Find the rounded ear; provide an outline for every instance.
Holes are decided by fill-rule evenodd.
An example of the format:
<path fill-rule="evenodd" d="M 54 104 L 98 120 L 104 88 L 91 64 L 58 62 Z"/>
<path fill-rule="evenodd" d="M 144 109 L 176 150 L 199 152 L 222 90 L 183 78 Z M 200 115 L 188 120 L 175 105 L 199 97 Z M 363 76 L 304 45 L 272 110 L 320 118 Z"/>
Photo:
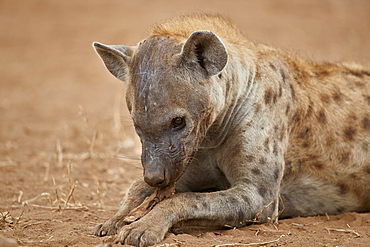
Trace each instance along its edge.
<path fill-rule="evenodd" d="M 224 68 L 226 64 L 228 59 L 228 55 L 225 47 L 223 43 L 220 38 L 210 31 L 198 31 L 191 34 L 184 44 L 182 51 L 180 55 L 181 61 L 187 63 L 195 62 L 203 69 L 207 72 L 208 76 L 212 76 L 217 74 Z"/>
<path fill-rule="evenodd" d="M 93 47 L 104 63 L 106 67 L 110 72 L 113 75 L 117 78 L 122 81 L 128 81 L 128 63 L 133 52 L 133 47 L 117 45 L 105 45 L 97 42 L 93 42 Z"/>

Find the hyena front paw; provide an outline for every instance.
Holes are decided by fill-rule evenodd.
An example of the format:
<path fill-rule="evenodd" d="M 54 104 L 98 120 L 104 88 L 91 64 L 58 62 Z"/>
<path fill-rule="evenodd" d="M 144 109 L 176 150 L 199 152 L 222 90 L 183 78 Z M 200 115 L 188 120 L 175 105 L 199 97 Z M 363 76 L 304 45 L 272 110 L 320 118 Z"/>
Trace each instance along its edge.
<path fill-rule="evenodd" d="M 112 218 L 103 223 L 96 226 L 94 230 L 94 235 L 101 237 L 104 236 L 113 235 L 117 234 L 117 233 L 122 226 L 126 225 L 126 223 L 122 220 L 124 219 L 118 219 Z"/>
<path fill-rule="evenodd" d="M 146 221 L 139 220 L 123 227 L 120 230 L 116 237 L 115 242 L 116 243 L 132 245 L 139 247 L 144 247 L 149 246 L 160 243 L 163 240 L 168 229 L 167 227 L 163 226 L 159 223 L 156 225 L 150 224 L 146 224 Z"/>

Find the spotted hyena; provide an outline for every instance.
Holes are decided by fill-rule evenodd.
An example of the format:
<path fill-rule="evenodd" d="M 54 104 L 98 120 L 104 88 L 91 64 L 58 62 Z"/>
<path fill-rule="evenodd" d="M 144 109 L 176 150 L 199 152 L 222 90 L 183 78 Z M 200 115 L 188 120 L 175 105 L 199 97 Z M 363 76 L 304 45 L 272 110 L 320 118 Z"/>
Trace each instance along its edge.
<path fill-rule="evenodd" d="M 370 210 L 370 69 L 354 64 L 316 63 L 272 47 L 248 41 L 231 22 L 219 16 L 209 15 L 193 15 L 180 17 L 154 26 L 149 37 L 135 46 L 109 46 L 94 42 L 94 47 L 110 72 L 119 79 L 127 83 L 126 100 L 136 131 L 142 142 L 142 162 L 145 177 L 133 182 L 117 214 L 96 228 L 95 234 L 99 236 L 117 234 L 117 242 L 141 246 L 145 246 L 161 242 L 169 228 L 180 223 L 214 226 L 243 226 L 254 220 L 262 222 L 277 220 L 277 217 L 293 217 Z M 124 217 L 158 187 L 165 187 L 176 182 L 176 193 L 160 202 L 144 217 L 130 224 L 124 222 Z"/>

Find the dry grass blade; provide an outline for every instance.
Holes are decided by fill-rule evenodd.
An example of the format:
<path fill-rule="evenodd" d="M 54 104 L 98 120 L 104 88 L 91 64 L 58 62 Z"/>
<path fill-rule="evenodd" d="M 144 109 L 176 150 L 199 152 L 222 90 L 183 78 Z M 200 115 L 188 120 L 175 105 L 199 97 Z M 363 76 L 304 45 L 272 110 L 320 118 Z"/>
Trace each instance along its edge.
<path fill-rule="evenodd" d="M 72 198 L 74 190 L 75 190 L 75 186 L 76 187 L 78 182 L 76 181 L 72 187 L 71 188 L 68 195 L 67 200 L 66 200 L 64 205 L 63 210 L 65 210 L 67 206 L 70 199 Z"/>
<path fill-rule="evenodd" d="M 232 246 L 236 247 L 241 246 L 261 246 L 273 243 L 280 241 L 281 238 L 285 236 L 286 235 L 282 235 L 277 238 L 277 239 L 269 241 L 264 242 L 252 243 L 245 244 L 239 243 L 223 244 L 213 246 L 216 247 L 221 247 Z"/>
<path fill-rule="evenodd" d="M 284 211 L 285 209 L 285 205 L 281 196 L 280 194 L 279 196 L 279 200 L 281 207 L 281 209 L 278 213 L 272 220 L 273 223 L 278 223 L 278 220 L 281 215 Z"/>
<path fill-rule="evenodd" d="M 15 222 L 13 226 L 13 228 L 15 228 L 23 215 L 24 211 L 23 209 L 22 211 L 18 217 L 17 217 Z"/>
<path fill-rule="evenodd" d="M 246 221 L 249 223 L 257 223 L 261 222 L 261 216 L 264 211 L 275 202 L 274 201 L 273 199 L 269 204 L 265 205 L 263 208 L 258 211 L 254 219 L 252 220 Z M 271 222 L 271 219 L 268 220 Z"/>
<path fill-rule="evenodd" d="M 71 165 L 71 161 L 69 161 L 67 165 L 67 174 L 69 185 L 72 185 L 71 172 L 71 167 L 72 169 Z"/>
<path fill-rule="evenodd" d="M 58 210 L 61 210 L 60 201 L 60 200 L 57 187 L 56 186 L 55 178 L 53 177 L 52 177 L 54 189 L 55 193 L 58 206 Z"/>
<path fill-rule="evenodd" d="M 34 157 L 30 162 L 32 164 L 36 164 L 45 158 L 46 158 L 46 154 L 45 152 L 41 152 L 38 156 Z"/>
<path fill-rule="evenodd" d="M 96 193 L 97 191 L 98 201 L 99 209 L 102 209 L 103 208 L 103 204 L 102 197 L 100 191 L 100 184 L 97 177 L 96 178 L 97 189 Z"/>
<path fill-rule="evenodd" d="M 50 204 L 52 205 L 52 198 L 50 194 L 46 192 L 45 192 L 41 194 L 36 196 L 36 197 L 30 199 L 22 202 L 23 207 L 25 205 L 29 205 L 30 203 L 35 201 L 39 199 L 39 198 L 46 197 L 48 198 Z"/>
<path fill-rule="evenodd" d="M 80 203 L 76 203 L 75 199 L 73 195 L 78 183 L 78 181 L 73 182 L 71 174 L 72 169 L 71 168 L 71 162 L 69 162 L 67 166 L 67 171 L 66 171 L 68 179 L 68 192 L 64 193 L 61 187 L 58 188 L 54 176 L 52 176 L 53 187 L 55 198 L 52 197 L 49 193 L 45 192 L 35 197 L 25 201 L 21 202 L 21 199 L 24 193 L 20 191 L 20 194 L 17 200 L 24 206 L 26 205 L 34 207 L 61 211 L 73 209 L 74 210 L 87 210 L 88 208 Z M 50 206 L 43 205 L 33 204 L 32 203 L 43 197 L 47 197 Z"/>
<path fill-rule="evenodd" d="M 91 139 L 89 147 L 89 153 L 91 157 L 94 157 L 94 147 L 97 137 L 98 133 L 97 130 L 95 130 Z"/>
<path fill-rule="evenodd" d="M 39 241 L 40 243 L 51 240 L 53 237 L 54 236 L 51 236 L 47 239 L 43 239 Z"/>
<path fill-rule="evenodd" d="M 24 229 L 30 226 L 42 224 L 42 222 L 34 222 L 36 223 L 31 223 L 23 226 L 22 229 Z"/>
<path fill-rule="evenodd" d="M 20 220 L 23 215 L 24 211 L 22 209 L 22 211 L 18 217 L 15 217 L 11 216 L 9 212 L 1 212 L 0 210 L 0 229 L 4 228 L 2 227 L 7 227 L 14 228 L 16 227 Z"/>
<path fill-rule="evenodd" d="M 69 161 L 67 167 L 67 171 L 68 181 L 71 188 L 71 190 L 75 186 L 77 181 L 76 180 L 74 184 L 72 181 L 71 172 L 72 166 L 71 161 Z M 74 203 L 75 203 L 75 199 L 74 198 L 72 193 L 71 198 L 73 202 Z"/>
<path fill-rule="evenodd" d="M 17 202 L 20 203 L 21 203 L 23 194 L 23 191 L 19 191 L 19 195 L 17 199 Z"/>

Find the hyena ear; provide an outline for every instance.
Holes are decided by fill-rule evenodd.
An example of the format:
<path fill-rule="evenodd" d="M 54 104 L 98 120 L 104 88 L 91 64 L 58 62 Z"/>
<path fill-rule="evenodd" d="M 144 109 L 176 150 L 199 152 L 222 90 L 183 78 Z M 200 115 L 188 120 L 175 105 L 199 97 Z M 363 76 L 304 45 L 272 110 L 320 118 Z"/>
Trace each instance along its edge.
<path fill-rule="evenodd" d="M 120 80 L 125 82 L 128 81 L 129 76 L 128 75 L 128 64 L 131 56 L 133 52 L 134 47 L 125 46 L 119 45 L 105 45 L 97 42 L 93 42 L 93 47 L 104 63 L 106 67 L 110 72 L 113 75 Z"/>
<path fill-rule="evenodd" d="M 195 62 L 202 68 L 207 71 L 208 76 L 212 76 L 218 74 L 225 66 L 227 62 L 228 56 L 226 49 L 222 41 L 215 34 L 210 31 L 198 31 L 191 34 L 184 44 L 180 57 L 183 62 Z"/>

